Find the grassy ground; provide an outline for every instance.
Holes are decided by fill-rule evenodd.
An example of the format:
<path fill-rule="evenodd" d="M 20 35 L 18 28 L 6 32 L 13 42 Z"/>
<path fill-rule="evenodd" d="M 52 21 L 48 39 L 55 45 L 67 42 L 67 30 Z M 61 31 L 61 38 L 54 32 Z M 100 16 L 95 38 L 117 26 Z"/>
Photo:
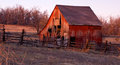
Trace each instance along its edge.
<path fill-rule="evenodd" d="M 4 50 L 2 51 L 6 51 L 6 50 L 3 49 L 5 46 L 5 48 L 10 48 L 11 51 L 10 52 L 8 51 L 8 49 L 6 54 L 4 53 L 5 55 L 3 60 L 8 59 L 8 58 L 10 54 L 10 53 L 11 52 L 14 51 L 12 52 L 10 57 L 14 57 L 15 57 L 15 59 L 13 58 L 11 58 L 17 63 L 19 63 L 14 65 L 19 65 L 18 64 L 23 63 L 23 64 L 20 65 L 120 65 L 120 57 L 112 55 L 109 55 L 101 54 L 101 52 L 99 52 L 91 50 L 90 51 L 85 53 L 86 52 L 73 51 L 66 49 L 55 49 L 40 47 L 32 47 L 18 46 L 15 44 L 11 44 L 7 43 L 9 44 L 3 44 L 4 47 L 2 48 L 1 45 L 0 48 L 0 52 L 1 52 L 1 48 L 2 49 Z M 35 29 L 34 29 L 30 27 L 23 26 L 13 25 L 6 25 L 5 28 L 6 26 L 6 31 L 11 32 L 21 32 L 23 28 L 27 32 L 29 32 L 36 33 Z M 1 55 L 1 53 L 0 54 L 0 64 L 1 62 L 1 57 L 4 55 Z M 7 65 L 13 65 L 14 64 L 9 64 Z M 16 58 L 20 58 L 16 60 Z M 15 61 L 20 61 L 18 62 L 17 62 Z M 5 62 L 7 63 L 7 61 Z"/>
<path fill-rule="evenodd" d="M 28 47 L 22 46 L 10 45 L 6 44 L 3 46 L 8 47 L 9 45 L 10 49 L 12 49 L 16 54 L 16 55 L 20 56 L 24 58 L 24 65 L 119 65 L 120 63 L 120 58 L 118 56 L 106 55 L 102 54 L 102 56 L 98 51 L 98 54 L 95 50 L 93 54 L 93 51 L 88 53 L 80 52 L 73 51 L 64 49 L 53 49 L 49 48 L 37 47 Z"/>

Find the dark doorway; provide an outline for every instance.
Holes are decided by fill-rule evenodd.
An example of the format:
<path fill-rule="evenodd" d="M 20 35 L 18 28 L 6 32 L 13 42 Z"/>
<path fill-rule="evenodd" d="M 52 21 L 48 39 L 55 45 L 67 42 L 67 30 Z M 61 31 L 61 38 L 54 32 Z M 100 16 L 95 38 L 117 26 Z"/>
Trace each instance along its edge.
<path fill-rule="evenodd" d="M 75 44 L 75 37 L 70 37 L 70 47 L 73 47 Z"/>

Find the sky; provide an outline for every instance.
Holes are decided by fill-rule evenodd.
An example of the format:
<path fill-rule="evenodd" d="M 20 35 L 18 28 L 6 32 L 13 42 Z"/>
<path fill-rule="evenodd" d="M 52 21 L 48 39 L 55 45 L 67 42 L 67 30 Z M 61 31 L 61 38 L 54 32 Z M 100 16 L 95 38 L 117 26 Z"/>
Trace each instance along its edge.
<path fill-rule="evenodd" d="M 59 4 L 60 5 L 64 5 L 79 6 L 90 6 L 91 8 L 98 17 L 102 17 L 107 18 L 111 16 L 116 17 L 120 16 L 120 0 L 0 0 L 0 8 L 15 7 L 16 5 L 20 5 L 24 7 L 26 9 L 31 9 L 35 7 L 36 8 L 43 12 L 43 11 L 47 11 L 49 16 L 53 10 L 55 6 L 55 5 Z"/>

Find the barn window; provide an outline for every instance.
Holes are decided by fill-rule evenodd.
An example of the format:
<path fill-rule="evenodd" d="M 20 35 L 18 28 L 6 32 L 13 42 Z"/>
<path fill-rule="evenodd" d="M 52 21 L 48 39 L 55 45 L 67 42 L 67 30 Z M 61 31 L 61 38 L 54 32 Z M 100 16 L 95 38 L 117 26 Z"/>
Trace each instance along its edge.
<path fill-rule="evenodd" d="M 54 26 L 54 30 L 56 31 L 56 26 Z"/>
<path fill-rule="evenodd" d="M 71 42 L 75 42 L 75 37 L 72 37 L 70 38 Z"/>
<path fill-rule="evenodd" d="M 61 25 L 58 25 L 59 30 L 61 27 Z"/>
<path fill-rule="evenodd" d="M 75 46 L 75 31 L 71 31 L 70 43 L 71 48 L 74 44 Z"/>
<path fill-rule="evenodd" d="M 52 29 L 50 27 L 48 30 L 49 33 L 52 33 Z"/>
<path fill-rule="evenodd" d="M 72 48 L 74 44 L 75 46 L 75 37 L 70 37 L 70 45 Z"/>

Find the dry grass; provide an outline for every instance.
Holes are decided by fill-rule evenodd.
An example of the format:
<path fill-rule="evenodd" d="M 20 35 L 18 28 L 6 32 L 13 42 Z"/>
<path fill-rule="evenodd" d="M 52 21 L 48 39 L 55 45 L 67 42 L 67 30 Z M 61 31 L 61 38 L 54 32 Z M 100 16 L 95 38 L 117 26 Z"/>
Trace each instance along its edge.
<path fill-rule="evenodd" d="M 108 55 L 104 55 L 104 54 L 102 55 L 98 52 L 94 51 L 90 51 L 87 53 L 80 52 L 74 51 L 63 49 L 54 49 L 39 47 L 40 48 L 32 47 L 27 47 L 21 46 L 11 45 L 5 44 L 6 48 L 8 46 L 12 47 L 10 48 L 15 51 L 15 53 L 19 55 L 20 56 L 24 56 L 25 51 L 26 52 L 26 56 L 24 60 L 24 64 L 27 65 L 119 65 L 120 63 L 120 58 L 116 56 Z"/>
<path fill-rule="evenodd" d="M 5 48 L 1 50 L 4 52 L 6 52 L 6 54 L 4 54 L 0 55 L 2 58 L 0 58 L 0 59 L 5 58 L 1 61 L 5 63 L 4 61 L 9 58 L 8 62 L 10 62 L 10 61 L 14 63 L 14 65 L 119 65 L 120 63 L 120 57 L 111 55 L 106 55 L 102 54 L 99 52 L 91 50 L 88 52 L 80 52 L 79 50 L 75 51 L 64 49 L 54 49 L 39 47 L 29 47 L 21 46 L 17 46 L 14 44 L 5 44 L 1 46 L 0 47 L 0 51 L 2 47 L 3 48 Z M 30 27 L 23 26 L 13 25 L 5 25 L 6 29 L 6 31 L 11 32 L 21 32 L 23 28 L 27 32 L 36 33 L 36 30 Z M 5 55 L 5 56 L 1 56 L 3 55 Z M 7 52 L 6 50 L 7 48 Z M 9 49 L 9 53 L 8 51 Z M 11 65 L 13 65 L 12 63 Z"/>
<path fill-rule="evenodd" d="M 104 37 L 103 40 L 104 44 L 106 41 L 113 43 L 111 44 L 120 44 L 120 37 Z"/>
<path fill-rule="evenodd" d="M 24 55 L 22 57 L 19 55 L 15 53 L 17 52 L 14 52 L 10 46 L 5 46 L 2 42 L 0 45 L 0 65 L 24 65 L 24 63 L 23 62 L 26 55 L 24 52 Z"/>
<path fill-rule="evenodd" d="M 37 32 L 35 28 L 28 26 L 15 25 L 5 25 L 6 32 L 22 32 L 22 30 L 23 28 L 26 32 L 35 33 Z M 3 25 L 1 24 L 0 24 L 0 28 L 1 30 Z"/>

